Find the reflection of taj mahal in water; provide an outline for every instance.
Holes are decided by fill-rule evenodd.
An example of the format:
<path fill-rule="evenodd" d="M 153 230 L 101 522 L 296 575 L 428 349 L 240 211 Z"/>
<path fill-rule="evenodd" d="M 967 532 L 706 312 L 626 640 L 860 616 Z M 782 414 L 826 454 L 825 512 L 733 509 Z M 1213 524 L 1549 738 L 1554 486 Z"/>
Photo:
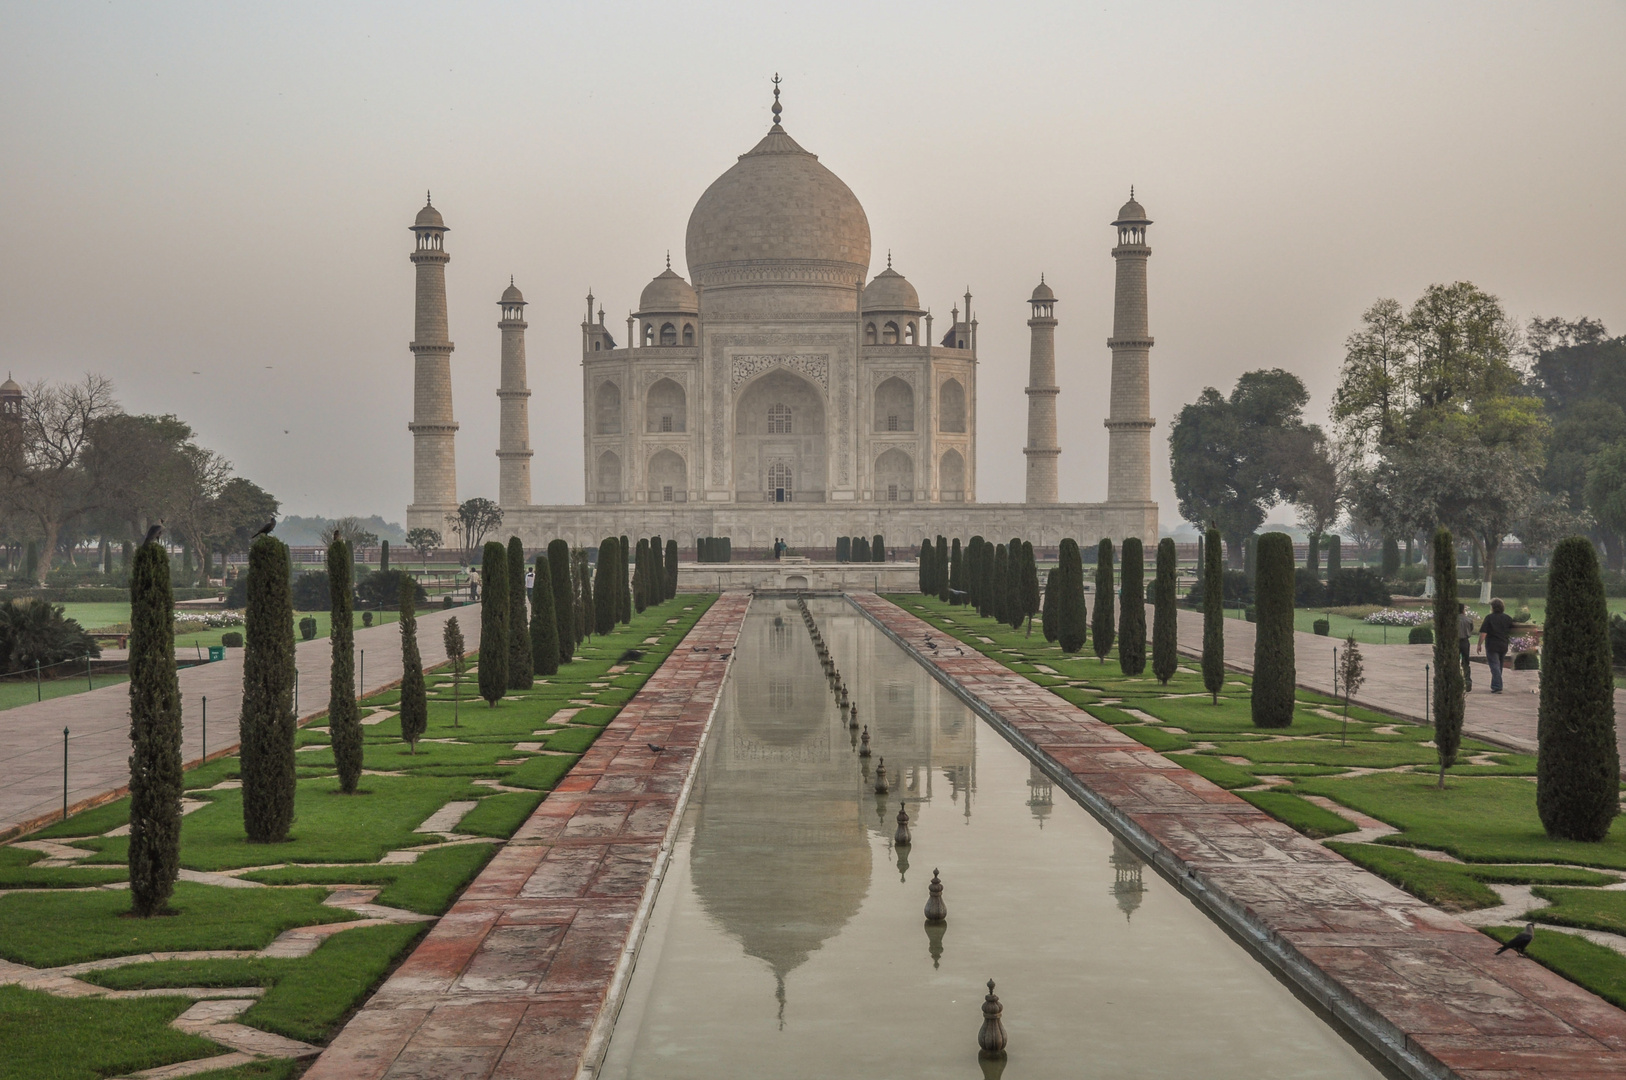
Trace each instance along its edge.
<path fill-rule="evenodd" d="M 1146 216 L 1133 197 L 1117 214 L 1117 306 L 1112 340 L 1107 503 L 1066 505 L 1056 501 L 1059 446 L 1054 344 L 1056 296 L 1042 280 L 1031 298 L 1026 497 L 1024 502 L 977 503 L 977 325 L 969 292 L 937 323 L 906 278 L 890 265 L 868 281 L 872 242 L 865 211 L 850 189 L 780 125 L 776 86 L 773 127 L 702 194 L 688 221 L 686 253 L 692 284 L 669 266 L 646 286 L 621 335 L 589 294 L 582 335 L 585 506 L 532 506 L 523 295 L 512 285 L 501 297 L 501 421 L 497 451 L 503 524 L 534 546 L 558 536 L 588 545 L 604 535 L 662 533 L 689 547 L 697 535 L 733 536 L 736 546 L 765 546 L 774 535 L 813 549 L 833 546 L 836 535 L 882 532 L 891 537 L 1019 533 L 1047 546 L 1070 534 L 1086 543 L 1102 536 L 1157 536 L 1157 505 L 1151 501 Z M 415 222 L 417 286 L 414 502 L 407 523 L 437 528 L 457 503 L 445 274 L 444 219 L 426 205 Z M 1002 357 L 990 373 L 1007 393 L 1020 369 Z"/>

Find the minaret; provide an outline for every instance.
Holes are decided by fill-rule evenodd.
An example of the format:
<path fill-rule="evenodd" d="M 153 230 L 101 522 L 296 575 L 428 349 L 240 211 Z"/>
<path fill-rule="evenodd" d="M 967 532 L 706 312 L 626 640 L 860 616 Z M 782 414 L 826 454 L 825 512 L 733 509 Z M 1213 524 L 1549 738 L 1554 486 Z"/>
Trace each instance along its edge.
<path fill-rule="evenodd" d="M 1057 397 L 1060 389 L 1055 383 L 1055 361 L 1054 336 L 1057 323 L 1054 313 L 1055 296 L 1042 277 L 1031 298 L 1032 316 L 1028 322 L 1031 331 L 1029 384 L 1026 390 L 1029 400 L 1027 444 L 1024 448 L 1027 464 L 1026 502 L 1032 504 L 1052 504 L 1058 502 L 1058 460 L 1060 452 L 1057 427 Z"/>
<path fill-rule="evenodd" d="M 1112 359 L 1109 418 L 1104 422 L 1109 432 L 1108 503 L 1151 503 L 1151 429 L 1156 423 L 1149 414 L 1149 352 L 1153 342 L 1148 326 L 1147 261 L 1151 250 L 1146 244 L 1146 227 L 1151 223 L 1141 205 L 1135 200 L 1132 187 L 1130 200 L 1120 209 L 1117 220 L 1112 223 L 1118 230 L 1118 243 L 1111 253 L 1117 261 L 1113 336 L 1108 341 Z"/>
<path fill-rule="evenodd" d="M 499 504 L 504 510 L 531 504 L 530 460 L 533 455 L 528 438 L 528 396 L 525 345 L 524 299 L 511 278 L 511 284 L 503 293 L 499 302 L 501 317 L 498 326 L 501 332 L 501 382 L 497 394 L 500 400 L 499 448 L 496 452 L 500 462 L 499 485 Z"/>
<path fill-rule="evenodd" d="M 455 455 L 455 434 L 459 427 L 453 419 L 450 360 L 454 346 L 448 338 L 445 266 L 449 259 L 442 244 L 446 227 L 440 213 L 427 201 L 411 228 L 417 241 L 410 259 L 416 268 L 415 335 L 409 347 L 415 358 L 415 386 L 414 419 L 408 426 L 414 437 L 414 500 L 407 513 L 407 528 L 424 527 L 445 531 L 445 516 L 457 510 Z"/>

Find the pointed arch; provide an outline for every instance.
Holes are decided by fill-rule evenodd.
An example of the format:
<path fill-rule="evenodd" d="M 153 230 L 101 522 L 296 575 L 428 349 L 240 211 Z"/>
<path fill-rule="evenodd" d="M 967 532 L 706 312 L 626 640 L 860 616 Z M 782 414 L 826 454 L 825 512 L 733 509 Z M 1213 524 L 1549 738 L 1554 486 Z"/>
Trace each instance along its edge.
<path fill-rule="evenodd" d="M 948 433 L 964 433 L 966 429 L 966 396 L 964 387 L 956 378 L 950 378 L 941 385 L 939 392 L 939 430 Z"/>

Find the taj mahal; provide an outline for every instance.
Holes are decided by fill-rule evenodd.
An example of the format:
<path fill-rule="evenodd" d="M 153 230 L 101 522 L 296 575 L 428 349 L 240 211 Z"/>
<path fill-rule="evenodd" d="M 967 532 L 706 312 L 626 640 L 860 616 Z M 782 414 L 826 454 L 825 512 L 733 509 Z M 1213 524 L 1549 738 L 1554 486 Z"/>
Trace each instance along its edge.
<path fill-rule="evenodd" d="M 1048 548 L 1068 535 L 1082 541 L 1158 536 L 1158 506 L 1152 501 L 1146 213 L 1132 195 L 1115 217 L 1116 294 L 1110 352 L 1108 495 L 1105 503 L 1059 503 L 1058 397 L 1054 343 L 1057 297 L 1042 279 L 1031 296 L 1025 500 L 977 500 L 978 323 L 969 290 L 938 326 L 913 287 L 890 262 L 871 279 L 871 233 L 863 206 L 846 184 L 792 138 L 783 125 L 776 79 L 772 127 L 700 196 L 686 226 L 687 279 L 668 265 L 646 285 L 621 337 L 589 292 L 581 328 L 584 502 L 579 505 L 532 504 L 524 295 L 512 282 L 500 298 L 500 423 L 495 442 L 503 528 L 535 547 L 557 537 L 591 546 L 604 536 L 661 534 L 689 548 L 699 536 L 729 536 L 736 548 L 765 547 L 781 536 L 795 548 L 831 549 L 838 535 L 884 535 L 902 550 L 929 536 L 1020 535 Z M 407 526 L 441 529 L 458 504 L 446 288 L 447 226 L 439 210 L 427 203 L 415 219 L 415 362 L 414 493 Z"/>

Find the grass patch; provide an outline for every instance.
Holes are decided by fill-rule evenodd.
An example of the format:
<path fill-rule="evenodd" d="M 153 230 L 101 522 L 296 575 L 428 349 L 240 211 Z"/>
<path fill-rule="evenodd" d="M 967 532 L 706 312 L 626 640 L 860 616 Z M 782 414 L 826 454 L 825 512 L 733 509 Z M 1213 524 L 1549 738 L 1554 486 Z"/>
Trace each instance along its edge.
<path fill-rule="evenodd" d="M 63 998 L 14 986 L 0 986 L 0 1077 L 4 1080 L 95 1080 L 227 1052 L 214 1042 L 174 1030 L 168 1024 L 193 1004 L 188 998 L 170 997 L 112 1001 L 94 998 Z"/>
<path fill-rule="evenodd" d="M 1339 815 L 1288 792 L 1268 790 L 1264 791 L 1238 791 L 1238 795 L 1261 810 L 1307 836 L 1316 839 L 1337 835 L 1357 830 L 1358 826 Z"/>
<path fill-rule="evenodd" d="M 35 839 L 74 838 L 96 836 L 128 824 L 130 801 L 128 796 L 81 812 L 33 835 Z"/>
<path fill-rule="evenodd" d="M 1538 896 L 1551 902 L 1553 906 L 1533 913 L 1529 916 L 1536 921 L 1603 931 L 1615 934 L 1626 934 L 1626 893 L 1616 891 L 1604 892 L 1595 890 L 1538 886 L 1533 891 Z"/>
<path fill-rule="evenodd" d="M 427 929 L 425 924 L 368 926 L 330 936 L 309 956 L 297 959 L 261 958 L 152 962 L 89 973 L 95 983 L 114 990 L 140 990 L 191 987 L 266 987 L 266 994 L 241 1017 L 240 1022 L 290 1038 L 319 1043 L 325 1041 L 340 1021 L 372 990 L 394 963 Z"/>
<path fill-rule="evenodd" d="M 522 793 L 509 792 L 493 795 L 481 800 L 478 806 L 465 815 L 458 827 L 459 832 L 470 835 L 491 836 L 505 839 L 512 835 L 533 812 L 542 800 L 542 793 Z"/>
<path fill-rule="evenodd" d="M 1223 750 L 1228 754 L 1245 757 L 1257 764 L 1284 762 L 1343 767 L 1392 768 L 1396 766 L 1427 763 L 1436 759 L 1435 749 L 1411 743 L 1380 743 L 1353 741 L 1345 747 L 1333 741 L 1294 739 L 1283 741 L 1250 741 L 1227 743 Z"/>
<path fill-rule="evenodd" d="M 124 881 L 128 878 L 127 870 L 111 868 L 50 867 L 42 868 L 32 865 L 46 858 L 44 853 L 7 846 L 0 848 L 0 889 L 40 889 L 90 887 Z"/>
<path fill-rule="evenodd" d="M 1258 777 L 1239 766 L 1221 760 L 1212 754 L 1194 753 L 1170 754 L 1170 759 L 1221 787 L 1228 789 L 1253 786 L 1259 783 Z"/>
<path fill-rule="evenodd" d="M 1459 865 L 1429 860 L 1405 850 L 1377 845 L 1332 842 L 1326 845 L 1356 864 L 1429 903 L 1449 911 L 1466 911 L 1495 906 L 1501 902 L 1499 896 Z"/>
<path fill-rule="evenodd" d="M 35 967 L 49 967 L 145 952 L 220 949 L 262 949 L 283 931 L 297 927 L 353 920 L 353 914 L 321 904 L 328 894 L 324 889 L 257 890 L 229 888 L 178 882 L 170 905 L 177 915 L 144 919 L 124 917 L 130 911 L 130 895 L 124 890 L 58 893 L 12 893 L 0 898 L 0 957 Z"/>
<path fill-rule="evenodd" d="M 376 899 L 378 903 L 423 914 L 438 915 L 448 909 L 455 898 L 475 877 L 494 853 L 494 844 L 470 843 L 423 851 L 415 862 L 408 864 L 303 867 L 292 866 L 243 874 L 246 879 L 270 885 L 375 885 L 384 886 Z"/>
<path fill-rule="evenodd" d="M 1626 958 L 1612 950 L 1573 935 L 1557 932 L 1542 933 L 1539 929 L 1526 953 L 1530 958 L 1619 1007 L 1626 1008 Z M 1482 932 L 1504 944 L 1523 927 L 1489 927 Z M 1511 962 L 1519 962 L 1510 951 L 1500 958 Z"/>
<path fill-rule="evenodd" d="M 550 750 L 574 754 L 584 753 L 601 733 L 602 729 L 593 727 L 568 727 L 549 734 L 544 741 L 545 747 Z"/>
<path fill-rule="evenodd" d="M 1127 724 L 1119 727 L 1120 731 L 1135 739 L 1151 749 L 1162 752 L 1189 750 L 1193 744 L 1179 735 L 1157 726 L 1144 724 Z"/>
<path fill-rule="evenodd" d="M 505 781 L 509 786 L 530 788 L 543 791 L 552 790 L 579 758 L 575 756 L 553 755 L 535 755 L 522 765 L 513 768 Z"/>

